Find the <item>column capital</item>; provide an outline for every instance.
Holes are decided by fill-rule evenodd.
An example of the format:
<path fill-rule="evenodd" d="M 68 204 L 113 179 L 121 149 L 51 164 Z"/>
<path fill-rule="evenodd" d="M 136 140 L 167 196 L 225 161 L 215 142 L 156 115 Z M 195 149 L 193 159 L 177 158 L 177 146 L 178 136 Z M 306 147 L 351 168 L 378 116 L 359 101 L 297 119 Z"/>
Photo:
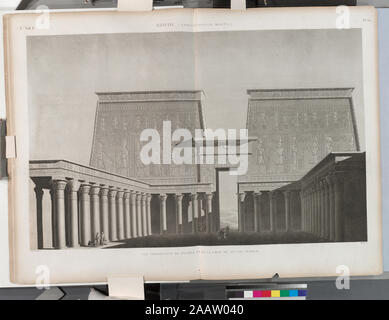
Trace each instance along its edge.
<path fill-rule="evenodd" d="M 123 198 L 124 194 L 124 191 L 119 189 L 117 192 L 116 196 L 118 199 Z"/>
<path fill-rule="evenodd" d="M 254 191 L 254 197 L 259 197 L 263 194 L 262 193 L 261 191 Z"/>
<path fill-rule="evenodd" d="M 34 189 L 35 192 L 37 196 L 42 197 L 44 193 L 43 188 L 39 186 L 35 186 Z"/>
<path fill-rule="evenodd" d="M 124 199 L 129 199 L 131 196 L 130 190 L 129 192 L 126 188 L 126 191 L 124 191 L 124 196 L 123 194 Z"/>
<path fill-rule="evenodd" d="M 213 198 L 213 193 L 206 193 L 206 195 L 205 195 L 207 200 L 211 201 Z"/>
<path fill-rule="evenodd" d="M 167 196 L 166 194 L 165 194 L 160 194 L 159 196 L 160 200 L 164 202 L 165 200 L 166 202 Z"/>
<path fill-rule="evenodd" d="M 239 192 L 238 195 L 239 201 L 242 202 L 245 200 L 246 193 L 244 192 Z"/>
<path fill-rule="evenodd" d="M 76 180 L 72 179 L 73 180 L 69 180 L 67 183 L 68 190 L 71 192 L 77 192 L 79 190 L 80 186 L 80 182 Z"/>
<path fill-rule="evenodd" d="M 90 189 L 90 195 L 98 195 L 100 191 L 100 186 L 92 185 Z"/>
<path fill-rule="evenodd" d="M 174 196 L 177 201 L 182 201 L 183 197 L 183 194 L 175 194 Z"/>
<path fill-rule="evenodd" d="M 79 191 L 82 194 L 89 194 L 91 186 L 88 184 L 82 183 L 84 184 L 81 184 Z"/>
<path fill-rule="evenodd" d="M 142 200 L 142 196 L 143 196 L 142 192 L 138 192 L 137 190 L 136 195 L 136 199 L 137 201 L 141 201 Z"/>
<path fill-rule="evenodd" d="M 191 200 L 192 200 L 195 201 L 193 200 L 198 200 L 198 194 L 197 193 L 193 193 L 189 196 L 191 196 Z"/>
<path fill-rule="evenodd" d="M 141 201 L 142 199 L 142 201 L 146 201 L 147 199 L 147 194 L 146 193 L 142 193 Z"/>
<path fill-rule="evenodd" d="M 117 190 L 112 186 L 109 187 L 108 196 L 111 198 L 115 198 L 117 193 Z"/>
<path fill-rule="evenodd" d="M 152 195 L 151 194 L 147 194 L 146 196 L 147 198 L 147 202 L 150 203 L 152 199 Z"/>
<path fill-rule="evenodd" d="M 282 192 L 285 198 L 289 198 L 290 192 L 292 191 L 288 190 L 283 190 Z"/>
<path fill-rule="evenodd" d="M 130 193 L 130 197 L 131 201 L 135 202 L 136 200 L 136 191 L 132 190 L 130 190 L 129 193 Z"/>
<path fill-rule="evenodd" d="M 61 180 L 57 179 L 52 181 L 53 188 L 56 190 L 65 190 L 67 183 L 67 181 L 65 180 Z"/>
<path fill-rule="evenodd" d="M 101 187 L 100 190 L 100 196 L 104 196 L 104 197 L 108 195 L 109 189 L 105 187 Z"/>

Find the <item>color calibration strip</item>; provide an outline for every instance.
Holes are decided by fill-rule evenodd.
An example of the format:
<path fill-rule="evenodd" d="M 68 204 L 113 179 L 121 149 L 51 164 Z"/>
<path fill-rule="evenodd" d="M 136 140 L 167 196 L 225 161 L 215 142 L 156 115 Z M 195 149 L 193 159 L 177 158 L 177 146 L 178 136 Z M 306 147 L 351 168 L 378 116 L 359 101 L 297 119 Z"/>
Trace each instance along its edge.
<path fill-rule="evenodd" d="M 226 291 L 227 299 L 252 299 L 265 300 L 269 299 L 286 300 L 305 300 L 307 295 L 307 288 L 295 289 L 297 288 L 289 289 L 279 289 L 271 288 L 273 289 L 268 288 L 264 289 L 232 289 Z"/>

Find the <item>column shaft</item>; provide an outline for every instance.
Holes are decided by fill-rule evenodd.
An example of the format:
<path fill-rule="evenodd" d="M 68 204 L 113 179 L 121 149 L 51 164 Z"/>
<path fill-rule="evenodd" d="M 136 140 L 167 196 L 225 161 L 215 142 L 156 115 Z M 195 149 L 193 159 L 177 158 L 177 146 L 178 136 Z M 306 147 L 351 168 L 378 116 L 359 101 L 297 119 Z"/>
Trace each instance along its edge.
<path fill-rule="evenodd" d="M 110 188 L 109 193 L 109 240 L 112 241 L 116 241 L 118 240 L 117 235 L 117 223 L 116 202 L 116 198 L 117 190 Z"/>
<path fill-rule="evenodd" d="M 276 205 L 274 201 L 275 196 L 276 196 L 274 192 L 270 191 L 269 194 L 269 214 L 270 230 L 271 232 L 275 232 L 275 217 Z"/>
<path fill-rule="evenodd" d="M 144 194 L 142 196 L 142 220 L 143 232 L 143 236 L 147 236 L 148 234 L 148 229 L 147 212 L 147 196 L 148 195 Z"/>
<path fill-rule="evenodd" d="M 43 227 L 43 219 L 42 202 L 44 193 L 43 188 L 37 185 L 34 189 L 36 197 L 36 213 L 37 211 L 36 217 L 37 237 L 37 248 L 39 249 L 43 249 L 44 247 L 44 241 L 43 232 L 44 234 Z"/>
<path fill-rule="evenodd" d="M 183 226 L 182 207 L 182 203 L 183 195 L 181 194 L 177 194 L 175 195 L 176 207 L 176 231 L 178 234 L 182 234 L 183 232 Z"/>
<path fill-rule="evenodd" d="M 212 221 L 213 219 L 212 208 L 212 204 L 213 194 L 211 193 L 207 193 L 206 196 L 206 229 L 207 233 L 211 233 L 213 229 L 213 225 Z"/>
<path fill-rule="evenodd" d="M 166 207 L 166 203 L 167 195 L 163 194 L 162 194 L 158 197 L 160 197 L 160 233 L 163 234 L 167 233 L 167 224 Z"/>
<path fill-rule="evenodd" d="M 244 232 L 245 228 L 244 223 L 245 225 L 245 221 L 244 217 L 245 213 L 245 208 L 244 203 L 246 194 L 244 193 L 246 192 L 240 192 L 238 195 L 238 226 L 239 232 Z"/>
<path fill-rule="evenodd" d="M 192 233 L 197 233 L 198 231 L 198 197 L 197 193 L 195 194 L 191 194 L 192 208 Z"/>
<path fill-rule="evenodd" d="M 136 198 L 137 196 L 135 191 L 131 191 L 130 199 L 131 205 L 131 221 L 132 233 L 132 237 L 134 238 L 138 237 L 137 226 L 137 219 L 136 202 Z"/>
<path fill-rule="evenodd" d="M 81 244 L 82 246 L 86 246 L 90 245 L 91 239 L 92 241 L 91 232 L 91 224 L 90 201 L 90 186 L 88 185 L 83 184 L 80 188 L 80 211 L 81 233 Z"/>
<path fill-rule="evenodd" d="M 99 243 L 96 242 L 98 242 L 98 238 L 100 234 L 100 201 L 99 197 L 100 187 L 94 186 L 92 186 L 90 190 L 91 210 L 91 241 L 93 242 L 95 241 L 97 246 Z"/>
<path fill-rule="evenodd" d="M 124 234 L 126 239 L 132 238 L 131 237 L 131 216 L 130 197 L 130 193 L 126 190 L 123 197 L 124 201 L 123 215 L 124 217 Z"/>
<path fill-rule="evenodd" d="M 335 176 L 334 177 L 334 204 L 335 232 L 335 241 L 342 241 L 343 239 L 343 220 L 342 216 L 343 206 L 343 182 L 342 178 Z"/>
<path fill-rule="evenodd" d="M 108 195 L 109 189 L 107 188 L 101 188 L 100 193 L 100 211 L 101 231 L 101 238 L 103 243 L 108 241 L 109 239 L 109 212 Z"/>
<path fill-rule="evenodd" d="M 289 202 L 290 193 L 287 189 L 285 192 L 284 190 L 284 200 L 285 210 L 284 208 L 285 214 L 285 231 L 288 232 L 289 230 L 290 219 L 289 214 L 290 214 L 289 211 L 290 207 Z"/>
<path fill-rule="evenodd" d="M 152 235 L 152 231 L 151 216 L 151 201 L 152 197 L 149 193 L 147 196 L 147 213 L 148 229 L 148 235 Z"/>
<path fill-rule="evenodd" d="M 79 230 L 78 207 L 78 195 L 77 195 L 79 188 L 79 184 L 75 181 L 70 181 L 67 186 L 68 190 L 69 212 L 70 239 L 69 243 L 70 247 L 78 247 L 79 245 Z"/>
<path fill-rule="evenodd" d="M 142 237 L 143 235 L 142 216 L 142 195 L 139 191 L 137 194 L 136 202 L 137 220 L 137 230 L 138 236 Z"/>
<path fill-rule="evenodd" d="M 56 234 L 55 241 L 55 248 L 60 249 L 66 248 L 66 233 L 65 210 L 65 189 L 67 182 L 63 180 L 54 180 L 53 183 L 55 203 L 55 236 Z"/>
<path fill-rule="evenodd" d="M 117 226 L 117 234 L 118 240 L 123 240 L 124 238 L 124 219 L 123 200 L 124 192 L 122 191 L 118 191 L 116 197 L 117 218 L 116 220 Z"/>

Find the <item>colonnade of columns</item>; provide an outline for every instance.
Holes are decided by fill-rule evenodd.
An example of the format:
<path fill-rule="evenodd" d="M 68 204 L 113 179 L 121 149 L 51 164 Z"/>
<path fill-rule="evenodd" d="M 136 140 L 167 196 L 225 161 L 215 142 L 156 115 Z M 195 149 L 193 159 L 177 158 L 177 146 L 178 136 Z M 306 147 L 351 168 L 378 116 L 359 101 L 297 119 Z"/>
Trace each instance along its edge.
<path fill-rule="evenodd" d="M 70 247 L 101 245 L 105 243 L 133 238 L 148 236 L 152 234 L 152 209 L 151 202 L 153 194 L 128 189 L 104 185 L 85 183 L 73 180 L 52 179 L 50 193 L 51 201 L 51 219 L 52 247 L 59 249 Z M 195 193 L 189 194 L 191 204 L 190 213 L 192 219 L 191 228 L 192 233 L 213 231 L 212 193 Z M 183 204 L 184 194 L 180 193 L 173 194 L 159 193 L 154 194 L 159 201 L 160 227 L 160 233 L 165 234 L 168 230 L 168 214 L 175 214 L 176 227 L 175 232 L 179 234 L 184 233 Z M 38 217 L 42 215 L 43 186 L 36 182 L 35 188 Z M 174 212 L 167 211 L 167 202 L 168 196 L 172 196 L 175 201 Z M 42 237 L 43 230 L 39 230 L 38 237 Z M 42 241 L 38 240 L 43 248 Z M 45 188 L 50 187 L 46 184 Z"/>
<path fill-rule="evenodd" d="M 254 222 L 253 230 L 254 232 L 269 231 L 273 232 L 276 231 L 276 221 L 277 203 L 276 198 L 277 194 L 281 194 L 284 198 L 284 213 L 285 223 L 284 221 L 285 229 L 282 231 L 289 231 L 291 228 L 291 221 L 290 217 L 291 211 L 291 199 L 290 195 L 292 191 L 290 190 L 276 190 L 272 191 L 251 191 L 253 202 L 252 209 L 253 207 L 253 224 Z M 239 232 L 246 232 L 246 224 L 245 220 L 248 212 L 245 208 L 246 204 L 247 194 L 248 192 L 240 192 L 238 195 L 238 224 Z M 263 223 L 262 201 L 268 201 L 269 215 L 269 224 L 267 229 Z M 268 197 L 262 197 L 266 192 Z"/>
<path fill-rule="evenodd" d="M 343 184 L 344 180 L 339 173 L 335 174 L 330 174 L 313 181 L 303 189 L 301 194 L 302 200 L 302 227 L 304 231 L 309 232 L 319 237 L 332 241 L 342 241 L 342 233 L 343 223 L 342 219 L 343 191 Z"/>
<path fill-rule="evenodd" d="M 212 210 L 212 205 L 213 193 L 207 193 L 203 194 L 199 193 L 190 193 L 191 210 L 190 214 L 192 219 L 191 228 L 191 233 L 196 233 L 202 231 L 208 232 L 209 233 L 213 231 L 213 227 L 212 223 L 213 219 Z M 172 195 L 175 201 L 176 227 L 176 232 L 180 234 L 184 233 L 183 220 L 183 199 L 184 195 L 180 193 Z M 160 205 L 159 203 L 160 211 L 160 233 L 165 235 L 168 231 L 167 220 L 167 204 L 168 194 L 159 194 Z M 204 209 L 205 230 L 202 230 L 200 222 L 201 218 L 201 213 Z"/>
<path fill-rule="evenodd" d="M 73 180 L 53 180 L 50 192 L 52 208 L 53 247 L 60 249 L 67 247 L 90 246 L 97 241 L 102 243 L 108 241 L 115 241 L 151 235 L 151 194 L 142 192 L 109 186 L 83 183 Z M 41 186 L 36 185 L 35 190 L 36 194 L 38 211 L 42 211 L 42 203 L 43 191 Z"/>
<path fill-rule="evenodd" d="M 293 208 L 299 208 L 300 221 L 301 225 L 298 229 L 304 232 L 310 233 L 321 239 L 331 241 L 343 241 L 343 218 L 344 204 L 343 185 L 346 177 L 340 172 L 325 175 L 314 179 L 308 183 L 304 184 L 301 190 L 295 190 L 282 188 L 270 191 L 255 192 L 251 191 L 253 202 L 252 206 L 253 210 L 253 220 L 254 226 L 251 230 L 246 230 L 247 226 L 245 220 L 247 216 L 247 192 L 241 192 L 237 195 L 239 200 L 238 223 L 240 232 L 251 231 L 259 232 L 264 231 L 290 231 L 292 226 L 291 221 L 291 217 L 296 215 Z M 281 202 L 283 207 L 281 210 L 285 228 L 282 230 L 276 230 L 276 216 L 279 211 L 277 207 Z M 267 216 L 269 223 L 266 229 L 263 224 L 263 213 L 261 209 L 263 201 L 268 201 L 267 207 L 268 209 Z M 298 197 L 292 197 L 292 192 L 298 193 Z M 279 195 L 282 195 L 284 201 L 276 201 L 280 199 Z M 294 202 L 298 201 L 300 204 L 296 206 Z M 267 197 L 262 196 L 267 192 Z"/>

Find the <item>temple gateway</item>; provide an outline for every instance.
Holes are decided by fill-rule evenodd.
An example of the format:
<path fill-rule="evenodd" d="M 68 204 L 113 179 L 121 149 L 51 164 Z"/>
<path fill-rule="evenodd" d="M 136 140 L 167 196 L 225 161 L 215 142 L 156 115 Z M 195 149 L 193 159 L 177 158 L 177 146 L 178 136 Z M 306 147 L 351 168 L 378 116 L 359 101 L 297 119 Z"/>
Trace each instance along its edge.
<path fill-rule="evenodd" d="M 195 134 L 195 129 L 205 129 L 201 91 L 121 92 L 96 93 L 98 98 L 90 163 L 85 165 L 63 160 L 30 160 L 30 174 L 35 206 L 31 211 L 32 231 L 32 249 L 59 249 L 102 245 L 106 247 L 120 243 L 140 243 L 141 239 L 170 237 L 172 246 L 183 246 L 179 239 L 191 234 L 215 236 L 215 244 L 223 244 L 220 234 L 226 236 L 226 229 L 232 234 L 247 234 L 260 240 L 249 244 L 261 244 L 262 235 L 269 242 L 282 238 L 283 243 L 298 243 L 300 234 L 312 241 L 367 241 L 365 152 L 361 150 L 353 106 L 353 88 L 327 88 L 321 89 L 248 90 L 247 127 L 249 135 L 248 172 L 232 182 L 223 175 L 230 168 L 229 164 L 159 164 L 144 165 L 139 156 L 143 143 L 139 138 L 143 129 L 153 128 L 162 134 L 162 121 L 170 121 L 173 129 L 184 128 Z M 233 202 L 227 208 L 223 199 L 226 195 Z M 227 183 L 233 192 L 229 195 L 226 188 Z"/>

